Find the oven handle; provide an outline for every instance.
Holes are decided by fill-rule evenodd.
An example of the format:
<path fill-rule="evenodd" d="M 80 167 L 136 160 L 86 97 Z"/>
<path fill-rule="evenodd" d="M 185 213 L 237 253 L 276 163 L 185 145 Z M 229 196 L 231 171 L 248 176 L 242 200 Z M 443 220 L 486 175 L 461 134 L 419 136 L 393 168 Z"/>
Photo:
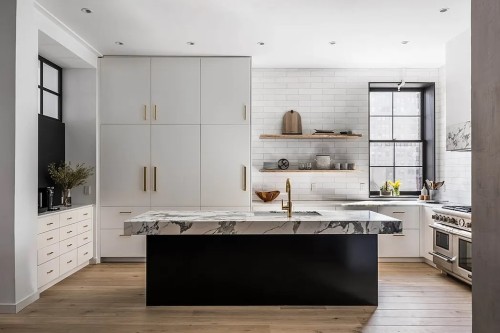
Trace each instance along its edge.
<path fill-rule="evenodd" d="M 429 252 L 430 255 L 437 257 L 443 260 L 444 260 L 449 263 L 454 263 L 452 262 L 456 261 L 456 257 L 450 258 L 435 252 Z"/>

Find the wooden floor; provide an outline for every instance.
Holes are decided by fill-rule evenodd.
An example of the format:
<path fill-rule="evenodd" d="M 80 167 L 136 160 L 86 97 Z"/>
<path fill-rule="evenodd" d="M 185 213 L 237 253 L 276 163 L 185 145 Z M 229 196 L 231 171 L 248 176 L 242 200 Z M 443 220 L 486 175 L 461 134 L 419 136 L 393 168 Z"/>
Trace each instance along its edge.
<path fill-rule="evenodd" d="M 196 332 L 211 333 L 216 332 L 293 333 L 362 332 L 374 333 L 415 332 L 463 333 L 471 331 L 471 288 L 441 274 L 436 270 L 422 263 L 382 263 L 380 269 L 379 308 L 371 307 L 170 307 L 146 308 L 144 295 L 145 275 L 144 264 L 102 264 L 88 267 L 44 292 L 39 300 L 16 315 L 0 315 L 0 332 L 47 332 L 56 333 L 65 332 L 106 333 L 159 332 Z"/>

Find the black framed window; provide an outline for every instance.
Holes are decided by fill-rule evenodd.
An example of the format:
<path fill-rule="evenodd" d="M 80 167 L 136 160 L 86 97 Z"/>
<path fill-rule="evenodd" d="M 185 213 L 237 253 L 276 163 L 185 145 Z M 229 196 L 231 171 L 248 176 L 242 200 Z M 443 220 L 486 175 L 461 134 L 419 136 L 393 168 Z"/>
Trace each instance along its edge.
<path fill-rule="evenodd" d="M 400 195 L 405 196 L 414 196 L 420 194 L 426 172 L 426 145 L 428 141 L 424 137 L 425 131 L 424 127 L 425 105 L 424 101 L 425 89 L 421 88 L 410 88 L 399 91 L 395 88 L 370 88 L 369 95 L 369 144 L 370 196 L 378 195 L 381 186 L 387 181 L 401 180 Z"/>
<path fill-rule="evenodd" d="M 39 61 L 38 90 L 39 98 L 38 113 L 42 115 L 50 117 L 62 121 L 62 68 L 56 65 L 43 57 L 39 56 Z"/>

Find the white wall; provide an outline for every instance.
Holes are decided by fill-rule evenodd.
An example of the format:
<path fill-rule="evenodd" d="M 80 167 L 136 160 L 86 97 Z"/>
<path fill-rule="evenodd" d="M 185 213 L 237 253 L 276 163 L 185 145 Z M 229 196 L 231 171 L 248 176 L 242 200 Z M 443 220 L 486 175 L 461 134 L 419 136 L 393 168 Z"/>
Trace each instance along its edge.
<path fill-rule="evenodd" d="M 252 174 L 254 190 L 278 189 L 283 191 L 286 178 L 291 178 L 293 186 L 295 200 L 331 200 L 364 199 L 368 198 L 368 82 L 398 82 L 403 76 L 407 82 L 436 82 L 436 113 L 440 113 L 441 87 L 439 69 L 254 69 L 252 77 Z M 271 161 L 286 158 L 293 162 L 300 160 L 313 160 L 317 153 L 330 153 L 335 161 L 351 161 L 356 163 L 358 171 L 351 173 L 300 174 L 294 173 L 277 174 L 271 173 L 259 173 L 263 161 Z M 363 135 L 361 139 L 343 140 L 260 140 L 259 135 L 265 133 L 280 133 L 283 113 L 291 109 L 301 112 L 304 133 L 311 133 L 316 129 L 332 129 L 337 130 L 350 129 Z M 311 184 L 315 184 L 315 188 L 311 190 Z M 441 137 L 445 134 L 438 132 Z"/>
<path fill-rule="evenodd" d="M 63 120 L 65 127 L 66 160 L 71 162 L 73 166 L 79 163 L 84 163 L 88 166 L 96 167 L 96 69 L 63 69 Z M 87 182 L 91 189 L 90 195 L 84 195 L 83 186 L 78 187 L 72 190 L 72 202 L 76 204 L 96 204 L 96 179 L 94 174 Z"/>

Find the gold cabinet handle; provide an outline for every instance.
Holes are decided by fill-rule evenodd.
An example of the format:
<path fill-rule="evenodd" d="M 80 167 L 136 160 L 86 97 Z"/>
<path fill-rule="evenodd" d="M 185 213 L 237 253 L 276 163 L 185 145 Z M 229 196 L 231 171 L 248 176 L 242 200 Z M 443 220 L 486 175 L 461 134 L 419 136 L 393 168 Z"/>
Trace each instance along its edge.
<path fill-rule="evenodd" d="M 147 190 L 147 183 L 146 185 L 147 177 L 147 167 L 143 167 L 143 191 L 146 192 Z"/>
<path fill-rule="evenodd" d="M 243 187 L 243 191 L 247 191 L 247 167 L 245 166 L 243 166 L 243 176 L 244 180 Z"/>
<path fill-rule="evenodd" d="M 147 105 L 143 105 L 144 119 L 145 120 L 147 120 Z"/>
<path fill-rule="evenodd" d="M 244 117 L 243 115 L 244 120 L 247 120 L 247 106 L 245 103 L 244 108 Z"/>
<path fill-rule="evenodd" d="M 154 109 L 153 114 L 154 120 L 157 120 L 157 105 L 154 105 Z"/>
<path fill-rule="evenodd" d="M 153 189 L 156 193 L 157 189 L 157 167 L 154 167 L 153 170 L 153 178 L 154 180 L 153 185 Z"/>

